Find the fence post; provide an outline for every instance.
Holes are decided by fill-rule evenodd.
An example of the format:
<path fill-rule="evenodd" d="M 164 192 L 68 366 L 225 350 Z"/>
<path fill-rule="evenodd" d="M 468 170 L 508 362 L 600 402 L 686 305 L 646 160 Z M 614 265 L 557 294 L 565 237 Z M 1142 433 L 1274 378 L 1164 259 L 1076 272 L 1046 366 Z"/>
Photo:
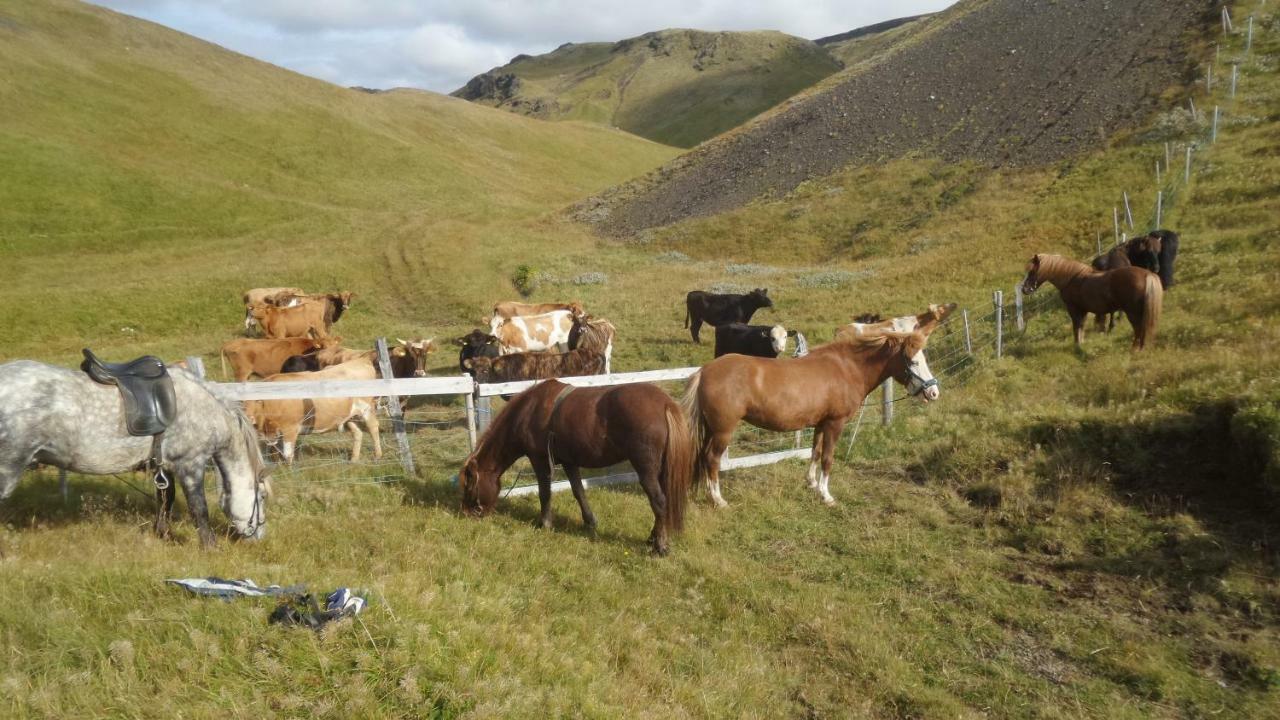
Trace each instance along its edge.
<path fill-rule="evenodd" d="M 1126 215 L 1127 223 L 1131 231 L 1134 228 L 1133 218 L 1129 201 L 1127 194 L 1127 191 L 1122 191 Z"/>
<path fill-rule="evenodd" d="M 1219 111 L 1219 106 L 1215 105 L 1214 110 L 1211 135 L 1211 142 L 1216 143 L 1217 131 L 1218 131 Z"/>
<path fill-rule="evenodd" d="M 188 356 L 185 360 L 189 370 L 202 380 L 206 377 L 204 364 L 202 358 L 198 356 Z"/>
<path fill-rule="evenodd" d="M 1212 73 L 1213 65 L 1211 64 L 1206 67 L 1206 91 L 1211 93 L 1212 89 Z"/>
<path fill-rule="evenodd" d="M 1198 113 L 1194 103 L 1194 99 L 1189 98 L 1188 102 L 1189 102 L 1190 111 L 1192 118 L 1193 122 L 1198 121 Z"/>
<path fill-rule="evenodd" d="M 1171 160 L 1170 145 L 1168 141 L 1164 142 L 1165 159 L 1165 163 L 1166 171 L 1171 170 Z"/>
<path fill-rule="evenodd" d="M 1238 78 L 1238 64 L 1232 63 L 1232 71 L 1231 86 L 1230 97 L 1234 99 L 1236 95 L 1237 82 Z"/>
<path fill-rule="evenodd" d="M 1155 162 L 1155 178 L 1157 187 L 1161 186 L 1160 185 L 1160 162 L 1158 158 Z"/>
<path fill-rule="evenodd" d="M 882 424 L 885 426 L 891 425 L 893 413 L 892 398 L 892 391 L 893 381 L 891 377 L 885 381 L 883 385 L 882 416 Z"/>
<path fill-rule="evenodd" d="M 1023 302 L 1022 285 L 1019 283 L 1014 285 L 1015 297 L 1015 320 L 1018 331 L 1025 331 L 1025 324 L 1023 314 Z"/>
<path fill-rule="evenodd" d="M 396 436 L 403 468 L 407 476 L 412 477 L 415 473 L 414 463 L 406 433 L 398 395 L 391 394 L 387 396 L 389 414 L 392 420 L 393 430 Z M 384 337 L 378 337 L 375 342 L 375 346 L 382 377 L 389 382 L 394 378 L 391 366 L 387 342 Z"/>
<path fill-rule="evenodd" d="M 474 451 L 477 443 L 477 419 L 474 393 L 470 393 L 465 396 L 466 419 L 468 438 L 469 450 Z"/>
<path fill-rule="evenodd" d="M 1113 216 L 1114 238 L 1114 243 L 1118 245 L 1120 242 L 1120 235 L 1118 213 L 1118 207 L 1113 206 Z"/>
<path fill-rule="evenodd" d="M 802 447 L 803 435 L 803 431 L 798 429 L 795 433 L 795 448 L 798 449 Z"/>
<path fill-rule="evenodd" d="M 1192 147 L 1189 142 L 1186 149 L 1186 156 L 1184 176 L 1184 183 L 1189 184 L 1191 168 Z"/>
<path fill-rule="evenodd" d="M 971 356 L 973 354 L 972 347 L 971 338 L 969 317 L 967 309 L 962 309 L 962 313 L 964 328 L 964 338 L 966 354 Z"/>
<path fill-rule="evenodd" d="M 1157 190 L 1156 208 L 1155 229 L 1159 230 L 1162 223 L 1162 190 Z"/>
<path fill-rule="evenodd" d="M 1253 17 L 1251 14 L 1248 19 L 1248 28 L 1246 42 L 1245 53 L 1247 54 L 1251 51 L 1251 47 L 1253 30 Z"/>
<path fill-rule="evenodd" d="M 1096 239 L 1096 250 L 1095 257 L 1102 255 L 1102 248 L 1101 233 L 1099 232 Z"/>
<path fill-rule="evenodd" d="M 1003 309 L 1003 292 L 997 289 L 994 293 L 995 319 L 995 355 L 998 360 L 1002 357 Z"/>
<path fill-rule="evenodd" d="M 478 434 L 483 434 L 487 429 L 492 419 L 491 402 L 491 397 L 479 397 L 476 404 L 477 422 L 477 428 Z"/>

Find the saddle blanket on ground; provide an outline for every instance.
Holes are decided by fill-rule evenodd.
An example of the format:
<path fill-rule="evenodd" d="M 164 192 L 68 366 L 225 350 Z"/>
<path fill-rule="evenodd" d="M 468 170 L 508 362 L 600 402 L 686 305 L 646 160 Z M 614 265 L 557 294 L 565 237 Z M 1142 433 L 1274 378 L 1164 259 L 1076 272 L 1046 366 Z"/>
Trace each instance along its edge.
<path fill-rule="evenodd" d="M 293 595 L 305 592 L 305 585 L 296 585 L 285 587 L 274 585 L 263 587 L 257 586 L 251 579 L 231 580 L 214 577 L 203 578 L 169 579 L 165 582 L 177 585 L 195 594 L 229 599 L 237 597 L 252 597 Z"/>

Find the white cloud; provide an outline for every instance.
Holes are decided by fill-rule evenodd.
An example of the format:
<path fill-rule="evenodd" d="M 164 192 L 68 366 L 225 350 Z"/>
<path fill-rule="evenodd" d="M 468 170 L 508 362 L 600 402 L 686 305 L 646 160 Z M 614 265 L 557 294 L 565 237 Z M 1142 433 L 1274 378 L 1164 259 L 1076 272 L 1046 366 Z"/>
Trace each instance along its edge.
<path fill-rule="evenodd" d="M 96 0 L 102 5 L 143 17 L 249 55 L 339 84 L 378 87 L 413 86 L 449 93 L 472 76 L 504 63 L 517 53 L 543 53 L 565 42 L 611 41 L 671 27 L 723 30 L 773 29 L 808 38 L 835 34 L 887 19 L 942 9 L 952 0 L 759 0 L 747 4 L 737 0 L 205 0 Z"/>

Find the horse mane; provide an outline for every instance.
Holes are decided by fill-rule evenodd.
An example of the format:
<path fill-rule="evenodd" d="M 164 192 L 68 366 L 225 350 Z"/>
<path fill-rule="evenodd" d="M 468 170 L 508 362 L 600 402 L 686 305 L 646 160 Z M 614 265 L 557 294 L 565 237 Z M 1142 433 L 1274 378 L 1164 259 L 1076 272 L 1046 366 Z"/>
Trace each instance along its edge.
<path fill-rule="evenodd" d="M 239 401 L 221 396 L 211 390 L 209 383 L 192 372 L 184 368 L 168 367 L 169 373 L 192 383 L 211 395 L 232 417 L 234 422 L 233 435 L 238 432 L 246 444 L 247 452 L 255 479 L 259 477 L 266 466 L 258 440 L 257 430 L 245 411 L 243 404 Z M 267 484 L 267 494 L 270 495 L 270 485 Z"/>
<path fill-rule="evenodd" d="M 1068 280 L 1083 274 L 1091 274 L 1095 272 L 1091 266 L 1056 254 L 1036 254 L 1039 264 L 1037 275 L 1039 281 Z"/>
<path fill-rule="evenodd" d="M 862 334 L 849 334 L 839 335 L 833 340 L 810 351 L 810 355 L 820 354 L 824 351 L 833 352 L 843 349 L 852 349 L 856 352 L 863 353 L 871 352 L 887 345 L 893 346 L 906 345 L 914 341 L 919 341 L 922 347 L 926 337 L 918 331 L 897 331 L 889 329 L 878 329 Z"/>

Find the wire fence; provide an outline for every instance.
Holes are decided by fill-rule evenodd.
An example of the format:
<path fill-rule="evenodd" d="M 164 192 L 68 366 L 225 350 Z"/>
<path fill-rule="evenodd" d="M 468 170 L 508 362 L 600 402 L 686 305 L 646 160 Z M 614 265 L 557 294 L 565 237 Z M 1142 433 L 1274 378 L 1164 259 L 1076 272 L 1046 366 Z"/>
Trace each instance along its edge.
<path fill-rule="evenodd" d="M 402 417 L 404 445 L 400 443 L 389 398 L 378 400 L 379 439 L 383 454 L 375 459 L 370 433 L 362 432 L 360 462 L 352 462 L 354 435 L 345 431 L 301 436 L 292 463 L 284 462 L 277 444 L 264 444 L 265 454 L 273 464 L 275 482 L 287 484 L 381 484 L 398 482 L 406 477 L 406 468 L 419 467 L 417 474 L 429 480 L 446 481 L 453 477 L 470 452 L 472 434 L 487 426 L 492 414 L 500 413 L 501 401 L 494 397 L 495 407 L 459 396 L 410 397 Z M 1231 65 L 1230 100 L 1237 98 L 1243 77 L 1239 69 L 1250 60 L 1256 29 L 1252 14 L 1239 28 L 1228 23 L 1229 10 L 1224 6 L 1224 33 L 1202 91 L 1188 99 L 1186 111 L 1191 129 L 1162 141 L 1153 160 L 1153 186 L 1131 196 L 1127 189 L 1121 190 L 1116 205 L 1104 214 L 1106 225 L 1098 228 L 1091 251 L 1102 255 L 1142 227 L 1144 232 L 1158 229 L 1165 218 L 1186 204 L 1195 173 L 1224 123 L 1222 80 L 1214 87 L 1210 76 L 1222 77 L 1222 49 L 1231 46 L 1225 63 Z M 1049 313 L 1061 313 L 1062 302 L 1050 288 L 1024 298 L 1015 286 L 1000 293 L 988 312 L 967 309 L 953 313 L 931 334 L 927 354 L 931 371 L 949 389 L 964 386 L 984 364 L 1003 356 L 1007 340 L 1021 336 L 1028 324 Z M 757 456 L 813 446 L 813 429 L 789 433 L 770 432 L 743 423 L 735 434 L 729 453 L 730 457 Z M 893 416 L 917 412 L 905 389 L 889 381 L 887 391 L 868 395 L 867 407 L 856 422 L 849 423 L 839 442 L 845 447 L 867 423 L 894 428 Z M 537 484 L 528 460 L 521 460 L 507 472 L 506 494 Z M 626 464 L 584 472 L 584 479 L 616 477 L 628 470 Z M 1110 233 L 1113 243 L 1105 245 L 1101 239 Z M 557 468 L 555 480 L 563 479 L 563 471 Z M 1197 96 L 1205 110 L 1195 106 Z M 1140 204 L 1137 218 L 1133 207 Z"/>

